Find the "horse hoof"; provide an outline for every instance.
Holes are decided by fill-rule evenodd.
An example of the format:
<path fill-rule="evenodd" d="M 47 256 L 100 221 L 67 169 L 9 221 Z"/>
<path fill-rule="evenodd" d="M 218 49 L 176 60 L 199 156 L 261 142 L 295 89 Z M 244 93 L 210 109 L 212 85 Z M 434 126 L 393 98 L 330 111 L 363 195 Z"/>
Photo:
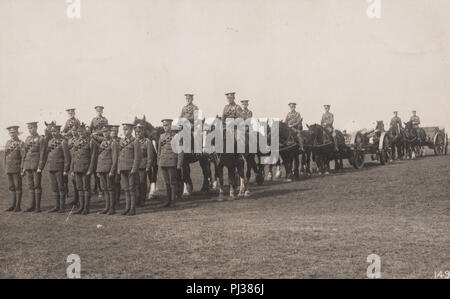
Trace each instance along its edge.
<path fill-rule="evenodd" d="M 250 197 L 250 191 L 246 190 L 248 191 L 245 191 L 244 196 L 246 198 Z"/>
<path fill-rule="evenodd" d="M 285 180 L 287 181 L 285 182 L 292 182 L 293 180 L 289 178 Z"/>
<path fill-rule="evenodd" d="M 328 171 L 323 174 L 328 175 L 330 174 L 330 173 Z"/>

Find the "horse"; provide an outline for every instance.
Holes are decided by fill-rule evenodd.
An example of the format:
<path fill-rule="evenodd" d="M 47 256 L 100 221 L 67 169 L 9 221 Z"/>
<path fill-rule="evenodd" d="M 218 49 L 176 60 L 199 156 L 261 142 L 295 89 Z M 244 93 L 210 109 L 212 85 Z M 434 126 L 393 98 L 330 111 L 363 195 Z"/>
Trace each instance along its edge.
<path fill-rule="evenodd" d="M 145 115 L 140 119 L 136 116 L 133 123 L 135 125 L 140 124 L 144 126 L 144 136 L 150 139 L 156 151 L 158 150 L 158 145 L 160 136 L 164 131 L 162 127 L 163 126 L 155 127 L 150 123 L 146 121 Z M 148 170 L 147 176 L 150 182 L 150 188 L 149 192 L 147 196 L 148 199 L 154 199 L 156 192 L 156 187 L 158 168 L 157 161 L 153 165 L 149 172 Z"/>
<path fill-rule="evenodd" d="M 389 137 L 391 141 L 392 157 L 394 159 L 403 159 L 405 151 L 405 146 L 406 148 L 405 142 L 406 138 L 405 133 L 403 128 L 394 127 L 390 127 L 390 129 L 386 132 Z"/>
<path fill-rule="evenodd" d="M 417 156 L 423 157 L 423 151 L 422 146 L 426 145 L 426 134 L 423 128 L 414 128 L 411 120 L 407 122 L 403 124 L 405 124 L 405 129 L 406 153 L 408 158 L 414 158 Z"/>
<path fill-rule="evenodd" d="M 333 139 L 330 133 L 325 130 L 325 128 L 318 124 L 314 124 L 312 125 L 307 125 L 312 146 L 312 154 L 314 158 L 320 173 L 329 174 L 330 168 L 329 163 L 331 160 L 335 160 L 335 172 L 343 168 L 343 154 L 345 151 L 345 140 L 344 136 L 341 131 L 335 130 L 338 151 L 335 153 L 335 147 Z"/>

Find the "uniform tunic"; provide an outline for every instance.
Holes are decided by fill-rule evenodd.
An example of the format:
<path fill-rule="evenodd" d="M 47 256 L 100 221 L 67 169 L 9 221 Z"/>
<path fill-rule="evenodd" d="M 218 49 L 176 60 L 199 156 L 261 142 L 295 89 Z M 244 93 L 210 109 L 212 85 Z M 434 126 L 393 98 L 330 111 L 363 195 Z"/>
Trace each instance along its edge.
<path fill-rule="evenodd" d="M 189 121 L 193 123 L 194 121 L 194 112 L 195 110 L 199 110 L 197 106 L 191 103 L 186 105 L 182 108 L 182 110 L 180 116 L 180 118 L 185 118 L 189 120 Z"/>
<path fill-rule="evenodd" d="M 224 124 L 225 123 L 227 118 L 237 118 L 241 116 L 242 112 L 242 108 L 238 105 L 235 103 L 230 103 L 232 104 L 227 104 L 224 108 L 222 116 L 222 120 Z"/>
<path fill-rule="evenodd" d="M 418 128 L 420 123 L 420 119 L 419 116 L 416 115 L 414 116 L 415 115 L 411 116 L 410 121 L 411 121 L 414 128 Z"/>
<path fill-rule="evenodd" d="M 74 118 L 69 118 L 66 122 L 66 123 L 62 131 L 63 133 L 67 133 L 71 131 L 73 128 L 77 128 L 81 126 L 81 124 L 79 120 L 77 118 L 73 117 Z"/>
<path fill-rule="evenodd" d="M 91 133 L 96 132 L 100 130 L 104 127 L 108 125 L 108 121 L 104 116 L 98 117 L 93 118 L 90 125 L 90 131 Z"/>
<path fill-rule="evenodd" d="M 241 114 L 241 116 L 239 117 L 241 117 L 245 120 L 249 118 L 252 118 L 252 111 L 247 108 L 243 108 Z"/>
<path fill-rule="evenodd" d="M 400 117 L 396 116 L 395 116 L 391 119 L 390 123 L 390 127 L 393 128 L 394 128 L 398 129 L 402 127 L 402 122 Z"/>
<path fill-rule="evenodd" d="M 97 139 L 98 137 L 95 138 L 100 141 L 98 148 L 97 165 L 96 169 L 97 173 L 111 173 L 115 174 L 117 171 L 117 163 L 119 152 L 119 145 L 114 139 L 110 138 L 103 138 Z"/>
<path fill-rule="evenodd" d="M 152 166 L 155 161 L 155 151 L 154 147 L 152 143 L 148 138 L 143 137 L 141 138 L 137 138 L 141 148 L 141 154 L 142 154 L 140 163 L 139 168 L 140 169 L 145 169 L 149 170 Z"/>
<path fill-rule="evenodd" d="M 302 126 L 302 119 L 301 114 L 295 111 L 290 111 L 287 115 L 285 121 L 288 126 L 298 129 Z"/>
<path fill-rule="evenodd" d="M 162 167 L 171 167 L 182 168 L 183 162 L 183 152 L 177 154 L 173 152 L 171 142 L 176 133 L 171 132 L 169 133 L 164 133 L 160 136 L 158 148 L 158 165 Z"/>
<path fill-rule="evenodd" d="M 67 192 L 63 176 L 63 172 L 69 172 L 70 168 L 70 154 L 67 141 L 61 137 L 49 139 L 46 149 L 46 166 L 49 172 L 50 177 L 50 181 L 51 187 L 53 192 L 64 196 Z"/>
<path fill-rule="evenodd" d="M 95 159 L 97 151 L 97 148 L 94 142 L 89 138 L 77 138 L 73 144 L 72 153 L 72 172 L 77 173 L 85 173 L 89 172 L 92 173 L 94 169 L 96 160 Z"/>
<path fill-rule="evenodd" d="M 21 192 L 22 188 L 21 168 L 22 154 L 24 144 L 21 140 L 17 138 L 18 139 L 12 139 L 7 142 L 5 147 L 4 162 L 5 171 L 8 177 L 8 182 L 10 192 Z"/>
<path fill-rule="evenodd" d="M 328 127 L 326 126 L 333 128 L 334 116 L 333 114 L 329 112 L 325 112 L 322 116 L 321 123 L 322 127 Z"/>
<path fill-rule="evenodd" d="M 135 174 L 137 174 L 139 169 L 141 158 L 141 149 L 139 141 L 132 136 L 124 138 L 120 140 L 120 149 L 118 161 L 118 171 L 121 176 L 120 180 L 122 188 L 125 192 L 135 192 L 136 185 Z"/>
<path fill-rule="evenodd" d="M 47 143 L 44 136 L 37 135 L 28 136 L 25 141 L 23 149 L 22 158 L 22 171 L 25 171 L 27 175 L 28 187 L 30 191 L 35 190 L 41 190 L 41 173 L 37 173 L 37 169 L 43 170 L 45 163 L 45 157 L 46 145 Z"/>

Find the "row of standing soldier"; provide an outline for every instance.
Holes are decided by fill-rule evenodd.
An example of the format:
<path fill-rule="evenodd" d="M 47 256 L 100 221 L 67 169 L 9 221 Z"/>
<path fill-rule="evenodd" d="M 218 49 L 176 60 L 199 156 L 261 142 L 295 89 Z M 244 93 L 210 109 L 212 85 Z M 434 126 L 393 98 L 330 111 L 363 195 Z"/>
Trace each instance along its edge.
<path fill-rule="evenodd" d="M 90 203 L 90 181 L 92 174 L 99 178 L 105 202 L 105 209 L 99 213 L 106 214 L 115 214 L 115 205 L 120 197 L 120 189 L 124 192 L 126 205 L 123 215 L 136 215 L 136 202 L 145 199 L 145 183 L 153 164 L 158 160 L 162 170 L 168 192 L 168 200 L 165 206 L 169 206 L 178 192 L 177 187 L 178 173 L 182 166 L 183 154 L 173 154 L 170 144 L 174 135 L 171 131 L 171 120 L 167 119 L 163 120 L 163 125 L 165 132 L 161 136 L 157 154 L 152 142 L 144 136 L 144 127 L 127 123 L 123 124 L 124 138 L 117 137 L 118 126 L 105 125 L 97 131 L 88 131 L 86 125 L 68 120 L 74 123 L 67 131 L 69 138 L 64 138 L 61 132 L 61 126 L 54 124 L 50 126 L 51 135 L 48 139 L 37 133 L 37 122 L 27 123 L 30 134 L 23 143 L 18 137 L 18 126 L 7 127 L 11 138 L 6 144 L 5 159 L 5 166 L 12 198 L 12 204 L 6 211 L 20 211 L 22 196 L 22 176 L 26 176 L 30 193 L 30 206 L 26 211 L 41 212 L 40 206 L 42 194 L 41 180 L 44 166 L 48 172 L 55 205 L 49 212 L 64 212 L 67 193 L 65 186 L 70 173 L 74 187 L 74 202 L 80 207 L 73 213 L 78 214 L 88 214 Z M 134 129 L 136 137 L 132 135 Z"/>

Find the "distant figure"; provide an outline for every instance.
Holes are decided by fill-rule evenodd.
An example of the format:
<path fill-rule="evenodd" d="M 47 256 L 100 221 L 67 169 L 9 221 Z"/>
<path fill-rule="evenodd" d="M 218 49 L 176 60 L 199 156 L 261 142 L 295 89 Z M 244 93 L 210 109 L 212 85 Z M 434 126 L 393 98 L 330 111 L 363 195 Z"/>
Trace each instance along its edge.
<path fill-rule="evenodd" d="M 77 129 L 81 124 L 79 120 L 75 117 L 75 108 L 70 108 L 66 110 L 68 112 L 69 118 L 66 122 L 66 123 L 62 131 L 63 134 L 70 134 L 74 128 Z"/>
<path fill-rule="evenodd" d="M 326 104 L 328 105 L 324 105 L 325 113 L 322 115 L 321 124 L 324 129 L 331 134 L 332 137 L 334 142 L 336 152 L 339 151 L 338 146 L 338 144 L 335 131 L 333 126 L 334 120 L 334 116 L 330 111 L 330 105 Z"/>
<path fill-rule="evenodd" d="M 302 120 L 303 120 L 299 112 L 296 111 L 296 103 L 292 102 L 288 104 L 291 110 L 287 115 L 285 121 L 285 122 L 288 126 L 294 132 L 294 136 L 298 145 L 300 150 L 303 151 L 303 138 L 301 134 L 301 132 L 303 128 L 302 124 Z"/>
<path fill-rule="evenodd" d="M 401 131 L 401 129 L 403 129 L 401 118 L 398 115 L 398 111 L 394 111 L 394 117 L 391 119 L 390 124 L 390 128 L 393 128 L 397 135 L 399 135 Z"/>
<path fill-rule="evenodd" d="M 192 126 L 194 123 L 194 112 L 200 109 L 195 105 L 193 104 L 194 96 L 194 94 L 185 94 L 187 104 L 184 106 L 183 107 L 180 116 L 180 118 L 184 118 L 188 119 L 191 123 Z"/>
<path fill-rule="evenodd" d="M 248 109 L 249 101 L 250 100 L 241 100 L 242 110 L 241 115 L 240 115 L 243 119 L 244 121 L 250 118 L 252 118 L 253 114 L 251 110 Z"/>

